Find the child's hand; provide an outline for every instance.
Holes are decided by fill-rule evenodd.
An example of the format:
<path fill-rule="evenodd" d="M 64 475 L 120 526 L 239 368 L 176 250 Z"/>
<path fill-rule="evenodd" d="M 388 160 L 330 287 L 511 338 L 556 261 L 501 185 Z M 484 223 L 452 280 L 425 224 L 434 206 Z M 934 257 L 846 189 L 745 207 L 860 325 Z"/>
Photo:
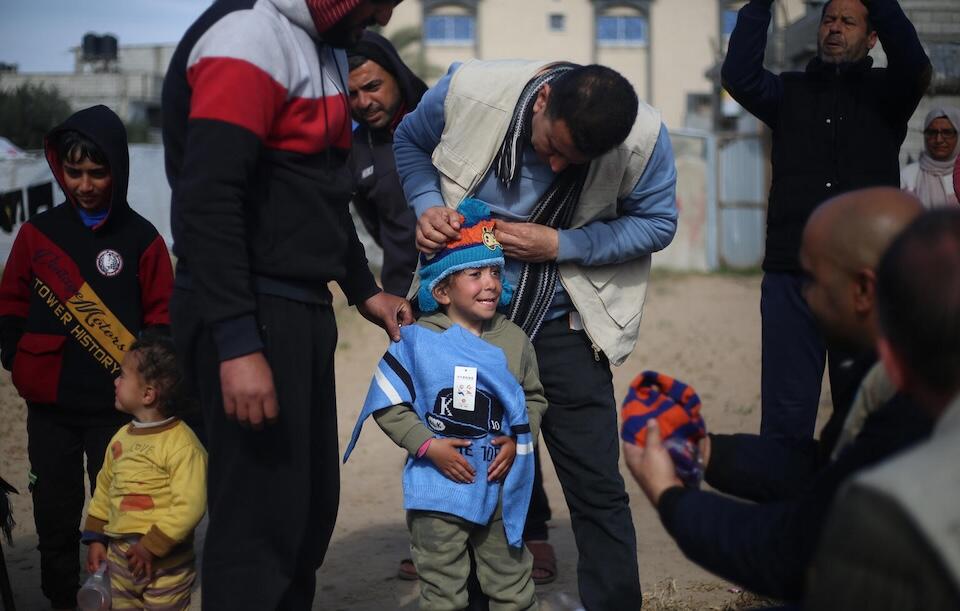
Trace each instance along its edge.
<path fill-rule="evenodd" d="M 107 551 L 105 545 L 99 542 L 91 542 L 88 547 L 86 562 L 86 569 L 89 573 L 93 573 L 97 571 L 102 563 L 107 562 Z"/>
<path fill-rule="evenodd" d="M 516 456 L 516 440 L 509 436 L 502 435 L 495 438 L 491 441 L 491 445 L 501 446 L 500 451 L 489 466 L 488 473 L 488 481 L 503 481 L 511 468 Z"/>
<path fill-rule="evenodd" d="M 463 439 L 445 438 L 434 438 L 431 443 L 425 455 L 447 478 L 459 483 L 473 483 L 475 471 L 468 461 L 460 454 L 457 448 L 470 446 L 471 442 Z"/>
<path fill-rule="evenodd" d="M 148 550 L 139 542 L 130 547 L 126 554 L 129 563 L 129 567 L 134 577 L 139 578 L 145 576 L 148 580 L 152 578 L 152 564 L 154 557 L 152 553 Z"/>

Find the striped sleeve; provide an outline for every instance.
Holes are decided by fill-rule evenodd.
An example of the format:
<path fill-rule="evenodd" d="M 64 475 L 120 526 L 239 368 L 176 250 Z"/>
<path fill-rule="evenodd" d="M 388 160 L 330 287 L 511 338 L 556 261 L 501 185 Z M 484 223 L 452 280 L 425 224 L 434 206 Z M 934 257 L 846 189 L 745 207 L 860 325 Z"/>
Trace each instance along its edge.
<path fill-rule="evenodd" d="M 187 79 L 191 89 L 190 120 L 209 119 L 221 121 L 244 128 L 257 135 L 261 142 L 266 141 L 275 118 L 287 98 L 289 75 L 284 55 L 274 25 L 267 16 L 250 10 L 231 13 L 223 17 L 198 39 L 191 51 L 187 64 Z"/>
<path fill-rule="evenodd" d="M 364 421 L 375 412 L 397 405 L 413 405 L 416 395 L 412 377 L 409 370 L 410 362 L 408 355 L 414 350 L 413 345 L 417 327 L 401 328 L 401 341 L 392 343 L 375 369 L 365 400 L 343 459 L 346 462 L 359 437 Z"/>

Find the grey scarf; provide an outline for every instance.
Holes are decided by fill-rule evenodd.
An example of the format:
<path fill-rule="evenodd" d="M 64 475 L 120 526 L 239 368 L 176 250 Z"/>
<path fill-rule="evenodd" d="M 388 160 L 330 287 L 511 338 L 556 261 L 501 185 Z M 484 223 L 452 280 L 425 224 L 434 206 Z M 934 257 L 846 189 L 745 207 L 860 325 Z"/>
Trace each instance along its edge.
<path fill-rule="evenodd" d="M 570 64 L 559 64 L 551 67 L 528 82 L 521 94 L 503 142 L 494 162 L 494 173 L 504 185 L 509 186 L 519 178 L 519 168 L 523 150 L 530 140 L 532 125 L 532 107 L 541 88 L 562 73 L 576 67 Z M 536 263 L 524 262 L 507 317 L 523 329 L 530 339 L 534 339 L 541 327 L 554 295 L 559 275 L 556 261 Z M 584 183 L 589 163 L 578 166 L 569 166 L 555 178 L 552 184 L 542 196 L 530 215 L 527 221 L 558 229 L 567 228 L 570 223 Z"/>

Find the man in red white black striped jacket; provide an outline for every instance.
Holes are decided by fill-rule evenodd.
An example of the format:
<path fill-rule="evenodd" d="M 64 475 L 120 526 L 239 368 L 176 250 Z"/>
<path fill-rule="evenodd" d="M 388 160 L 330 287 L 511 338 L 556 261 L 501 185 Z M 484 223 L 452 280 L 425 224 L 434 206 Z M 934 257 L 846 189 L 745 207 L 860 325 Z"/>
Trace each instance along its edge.
<path fill-rule="evenodd" d="M 387 24 L 396 0 L 218 0 L 190 27 L 175 52 L 163 86 L 163 117 L 167 175 L 172 189 L 172 223 L 178 266 L 170 314 L 179 353 L 200 397 L 209 438 L 209 524 L 202 562 L 203 609 L 309 609 L 314 595 L 316 571 L 324 557 L 337 514 L 339 481 L 333 362 L 337 330 L 326 283 L 337 280 L 350 302 L 399 340 L 398 323 L 412 323 L 408 302 L 382 292 L 374 281 L 348 211 L 353 181 L 345 162 L 352 142 L 344 48 L 357 41 L 366 25 Z"/>

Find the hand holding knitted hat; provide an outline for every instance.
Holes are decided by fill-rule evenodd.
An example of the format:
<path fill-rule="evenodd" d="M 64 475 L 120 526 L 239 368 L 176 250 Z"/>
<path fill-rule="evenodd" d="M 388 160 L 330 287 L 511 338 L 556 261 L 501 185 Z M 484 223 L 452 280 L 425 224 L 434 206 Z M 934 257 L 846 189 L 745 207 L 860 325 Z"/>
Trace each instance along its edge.
<path fill-rule="evenodd" d="M 642 447 L 646 445 L 647 423 L 652 419 L 656 419 L 664 444 L 674 461 L 678 476 L 687 485 L 697 485 L 702 474 L 697 443 L 706 436 L 705 423 L 700 415 L 701 401 L 693 388 L 668 376 L 652 371 L 645 371 L 634 379 L 622 404 L 622 425 L 621 436 L 623 440 Z"/>
<path fill-rule="evenodd" d="M 439 306 L 432 295 L 434 287 L 445 278 L 456 272 L 466 269 L 474 269 L 489 266 L 503 267 L 505 263 L 502 247 L 494 236 L 495 221 L 491 217 L 488 205 L 477 199 L 467 198 L 458 206 L 457 211 L 461 218 L 460 239 L 447 243 L 441 251 L 431 256 L 421 254 L 420 258 L 418 299 L 420 310 L 425 313 L 435 311 Z M 507 281 L 503 276 L 500 306 L 506 306 L 512 297 L 513 290 Z"/>

